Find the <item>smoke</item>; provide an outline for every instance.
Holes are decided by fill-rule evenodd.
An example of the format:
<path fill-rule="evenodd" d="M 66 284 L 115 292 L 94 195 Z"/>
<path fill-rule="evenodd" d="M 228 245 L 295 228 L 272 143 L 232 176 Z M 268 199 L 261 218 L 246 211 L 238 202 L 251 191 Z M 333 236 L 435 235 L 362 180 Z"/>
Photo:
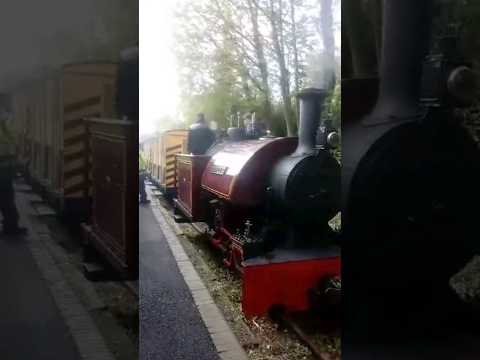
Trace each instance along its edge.
<path fill-rule="evenodd" d="M 0 5 L 0 43 L 2 47 L 0 54 L 0 92 L 5 92 L 16 86 L 21 82 L 32 77 L 40 76 L 46 71 L 58 68 L 62 65 L 67 63 L 99 60 L 104 61 L 113 61 L 118 59 L 118 55 L 120 50 L 133 44 L 138 40 L 138 0 L 44 0 L 40 1 L 20 0 L 3 0 Z"/>
<path fill-rule="evenodd" d="M 307 60 L 306 75 L 308 76 L 304 87 L 311 87 L 328 90 L 333 90 L 335 86 L 336 80 L 340 75 L 340 67 L 332 56 L 325 53 L 317 53 L 315 54 L 311 54 Z"/>

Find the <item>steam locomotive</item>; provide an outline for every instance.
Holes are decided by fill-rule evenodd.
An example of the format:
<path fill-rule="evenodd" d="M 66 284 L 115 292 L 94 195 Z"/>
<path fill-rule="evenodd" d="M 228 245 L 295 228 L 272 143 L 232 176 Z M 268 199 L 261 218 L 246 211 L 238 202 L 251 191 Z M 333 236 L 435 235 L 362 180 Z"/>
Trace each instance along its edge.
<path fill-rule="evenodd" d="M 310 88 L 302 91 L 298 96 L 300 103 L 299 137 L 278 137 L 266 136 L 254 139 L 245 139 L 242 128 L 232 128 L 228 130 L 229 138 L 210 147 L 204 155 L 176 154 L 177 195 L 174 201 L 177 212 L 192 221 L 202 221 L 207 223 L 214 233 L 212 240 L 213 246 L 223 252 L 225 265 L 243 274 L 243 310 L 247 316 L 265 315 L 272 305 L 280 304 L 291 310 L 302 310 L 309 307 L 308 289 L 317 287 L 322 279 L 340 275 L 340 252 L 336 242 L 338 235 L 329 226 L 328 221 L 339 212 L 340 204 L 340 165 L 330 152 L 338 142 L 336 131 L 320 134 L 320 143 L 316 142 L 322 108 L 327 92 L 323 90 Z M 190 141 L 196 141 L 193 132 Z"/>
<path fill-rule="evenodd" d="M 390 335 L 397 336 L 432 335 L 469 314 L 468 307 L 462 304 L 449 285 L 449 279 L 467 263 L 479 249 L 474 233 L 478 222 L 474 209 L 479 205 L 480 153 L 476 144 L 455 115 L 455 109 L 469 104 L 475 95 L 474 77 L 469 64 L 451 45 L 453 39 L 443 38 L 439 43 L 443 45 L 426 56 L 432 16 L 432 1 L 399 0 L 384 1 L 384 24 L 382 58 L 379 81 L 349 80 L 342 84 L 346 106 L 358 105 L 356 110 L 350 109 L 343 118 L 342 209 L 343 302 L 345 314 L 344 343 L 351 343 L 365 336 L 372 342 Z M 371 95 L 367 101 L 361 100 L 367 91 Z"/>

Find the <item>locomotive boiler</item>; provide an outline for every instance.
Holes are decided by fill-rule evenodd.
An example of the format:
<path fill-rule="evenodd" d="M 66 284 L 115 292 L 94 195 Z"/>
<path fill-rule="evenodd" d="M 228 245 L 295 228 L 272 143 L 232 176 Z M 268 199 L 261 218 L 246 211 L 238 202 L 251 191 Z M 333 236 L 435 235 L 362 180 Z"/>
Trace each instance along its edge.
<path fill-rule="evenodd" d="M 327 223 L 340 209 L 340 166 L 331 153 L 330 144 L 334 143 L 334 134 L 321 144 L 315 142 L 326 91 L 310 88 L 302 91 L 298 96 L 300 103 L 299 137 L 266 137 L 245 140 L 236 136 L 232 139 L 215 144 L 203 155 L 177 154 L 178 197 L 174 200 L 176 209 L 192 221 L 206 221 L 213 231 L 212 244 L 224 253 L 224 265 L 243 273 L 243 307 L 246 315 L 264 315 L 272 305 L 280 303 L 292 311 L 308 308 L 308 289 L 315 287 L 322 278 L 338 275 L 340 271 L 340 257 L 336 242 L 336 234 Z M 240 134 L 234 129 L 230 129 L 229 133 Z"/>
<path fill-rule="evenodd" d="M 467 104 L 473 97 L 472 75 L 467 62 L 452 57 L 451 53 L 433 54 L 426 57 L 432 16 L 432 1 L 384 1 L 384 23 L 382 57 L 377 101 L 370 113 L 344 125 L 342 176 L 342 244 L 343 268 L 342 274 L 345 318 L 343 342 L 348 344 L 366 335 L 371 342 L 390 335 L 430 335 L 464 317 L 466 307 L 460 302 L 449 285 L 449 279 L 475 254 L 475 239 L 472 235 L 476 222 L 473 209 L 479 204 L 480 156 L 477 146 L 454 113 L 455 108 Z M 361 79 L 358 89 L 364 92 L 366 82 Z M 351 98 L 346 98 L 344 106 L 349 106 Z"/>

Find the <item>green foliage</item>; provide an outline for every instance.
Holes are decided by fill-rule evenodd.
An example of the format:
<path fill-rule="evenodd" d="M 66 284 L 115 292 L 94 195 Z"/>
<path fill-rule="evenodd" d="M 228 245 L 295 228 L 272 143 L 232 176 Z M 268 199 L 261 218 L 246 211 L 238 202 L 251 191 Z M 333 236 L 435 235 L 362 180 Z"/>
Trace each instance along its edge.
<path fill-rule="evenodd" d="M 462 5 L 457 3 L 458 19 L 462 26 L 462 47 L 466 54 L 478 63 L 480 60 L 480 36 L 479 38 L 480 25 L 479 21 L 480 17 L 480 3 L 477 1 L 464 1 Z"/>
<path fill-rule="evenodd" d="M 326 101 L 326 105 L 324 111 L 323 116 L 332 120 L 332 125 L 340 131 L 341 127 L 341 87 L 340 83 L 337 83 L 333 92 L 329 96 Z"/>
<path fill-rule="evenodd" d="M 271 120 L 272 125 L 271 128 L 272 134 L 276 135 L 277 136 L 286 136 L 287 134 L 286 126 L 284 120 L 283 122 L 284 117 L 282 108 L 278 106 L 276 106 L 273 110 L 271 117 L 272 121 Z"/>
<path fill-rule="evenodd" d="M 439 36 L 456 36 L 459 41 L 459 55 L 464 56 L 473 63 L 474 70 L 478 73 L 480 65 L 480 38 L 479 34 L 480 30 L 480 3 L 476 0 L 464 0 L 460 1 L 452 0 L 443 0 L 437 2 L 436 15 L 434 19 L 433 30 L 434 39 Z M 477 96 L 480 100 L 480 92 Z"/>
<path fill-rule="evenodd" d="M 203 112 L 209 120 L 216 121 L 220 128 L 227 128 L 230 124 L 229 119 L 233 109 L 243 115 L 254 111 L 258 119 L 265 121 L 275 135 L 285 135 L 286 108 L 281 95 L 281 77 L 286 74 L 280 74 L 272 38 L 270 0 L 263 1 L 241 0 L 180 0 L 176 17 L 176 36 L 175 51 L 178 65 L 181 94 L 181 110 L 184 118 L 188 124 L 195 119 L 197 113 Z M 275 23 L 281 30 L 281 48 L 287 68 L 286 75 L 290 93 L 297 90 L 293 75 L 298 76 L 298 86 L 304 86 L 307 75 L 304 70 L 308 53 L 319 53 L 321 42 L 316 34 L 315 25 L 319 11 L 311 12 L 310 9 L 318 9 L 319 3 L 315 0 L 277 0 L 284 12 L 275 13 Z M 294 25 L 287 10 L 295 5 Z M 289 112 L 287 118 L 296 119 L 296 114 Z M 261 33 L 255 36 L 255 28 Z M 267 68 L 267 78 L 263 76 Z"/>

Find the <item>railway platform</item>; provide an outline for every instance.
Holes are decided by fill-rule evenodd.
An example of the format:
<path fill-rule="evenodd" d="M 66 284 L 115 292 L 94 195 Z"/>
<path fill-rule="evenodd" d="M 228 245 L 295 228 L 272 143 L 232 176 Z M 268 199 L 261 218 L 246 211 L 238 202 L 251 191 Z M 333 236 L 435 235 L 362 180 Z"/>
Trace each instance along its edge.
<path fill-rule="evenodd" d="M 3 287 L 0 298 L 0 359 L 5 360 L 121 360 L 115 353 L 103 334 L 101 322 L 91 314 L 102 312 L 105 306 L 81 273 L 55 243 L 53 234 L 45 221 L 46 217 L 55 219 L 55 212 L 45 204 L 41 197 L 34 193 L 31 187 L 19 180 L 16 185 L 16 202 L 20 215 L 20 223 L 28 229 L 28 233 L 22 236 L 10 236 L 0 235 L 0 280 Z M 77 287 L 82 287 L 81 297 Z"/>
<path fill-rule="evenodd" d="M 30 229 L 30 234 L 22 237 L 12 237 L 2 236 L 0 243 L 0 280 L 3 287 L 0 299 L 0 316 L 2 325 L 0 329 L 0 350 L 1 358 L 6 360 L 27 359 L 75 360 L 80 359 L 80 355 L 70 334 L 67 326 L 55 302 L 50 293 L 49 288 L 30 250 L 28 243 L 36 240 Z"/>
<path fill-rule="evenodd" d="M 152 360 L 172 360 L 176 359 L 189 360 L 246 360 L 246 355 L 217 307 L 210 296 L 177 239 L 173 229 L 169 225 L 161 211 L 161 205 L 152 193 L 152 187 L 146 186 L 151 203 L 147 205 L 139 205 L 140 291 L 141 302 L 140 307 L 140 358 Z"/>

